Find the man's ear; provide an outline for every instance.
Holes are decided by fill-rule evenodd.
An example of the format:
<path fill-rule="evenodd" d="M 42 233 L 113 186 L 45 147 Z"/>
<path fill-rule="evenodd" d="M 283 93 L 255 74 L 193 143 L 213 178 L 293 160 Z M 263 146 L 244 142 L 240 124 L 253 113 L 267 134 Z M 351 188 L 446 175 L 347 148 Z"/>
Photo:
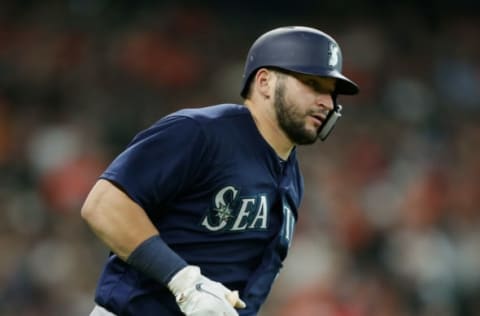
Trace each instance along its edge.
<path fill-rule="evenodd" d="M 259 93 L 261 97 L 265 99 L 269 99 L 271 96 L 273 92 L 275 76 L 274 77 L 273 72 L 266 68 L 260 68 L 256 73 L 254 79 L 254 89 Z"/>

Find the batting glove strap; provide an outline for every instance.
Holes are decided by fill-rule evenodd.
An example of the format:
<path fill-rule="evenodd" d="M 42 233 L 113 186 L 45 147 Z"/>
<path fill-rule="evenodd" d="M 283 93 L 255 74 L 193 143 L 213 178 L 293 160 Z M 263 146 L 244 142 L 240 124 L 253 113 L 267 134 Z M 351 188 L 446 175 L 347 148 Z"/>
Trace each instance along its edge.
<path fill-rule="evenodd" d="M 188 316 L 239 316 L 234 307 L 245 308 L 245 304 L 238 296 L 238 291 L 233 292 L 218 282 L 213 281 L 202 275 L 199 268 L 195 266 L 187 266 L 176 274 L 168 284 L 169 288 L 175 296 L 178 305 L 183 313 Z"/>

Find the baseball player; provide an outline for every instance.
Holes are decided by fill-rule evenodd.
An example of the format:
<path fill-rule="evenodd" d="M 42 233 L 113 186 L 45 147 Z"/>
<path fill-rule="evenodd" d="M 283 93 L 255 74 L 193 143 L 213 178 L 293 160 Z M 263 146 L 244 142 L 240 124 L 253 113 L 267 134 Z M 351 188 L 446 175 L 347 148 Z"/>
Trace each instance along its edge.
<path fill-rule="evenodd" d="M 323 140 L 328 136 L 340 114 L 341 108 L 336 99 L 338 94 L 357 94 L 358 86 L 341 73 L 342 57 L 339 46 L 332 37 L 314 28 L 296 26 L 277 28 L 262 35 L 254 42 L 247 56 L 241 91 L 245 104 L 223 104 L 194 109 L 184 109 L 163 117 L 150 127 L 136 135 L 126 149 L 116 157 L 91 190 L 82 208 L 82 216 L 96 234 L 111 250 L 96 290 L 95 299 L 96 305 L 90 315 L 147 316 L 256 315 L 268 294 L 290 246 L 303 192 L 303 179 L 296 159 L 296 145 L 312 144 L 319 138 Z"/>

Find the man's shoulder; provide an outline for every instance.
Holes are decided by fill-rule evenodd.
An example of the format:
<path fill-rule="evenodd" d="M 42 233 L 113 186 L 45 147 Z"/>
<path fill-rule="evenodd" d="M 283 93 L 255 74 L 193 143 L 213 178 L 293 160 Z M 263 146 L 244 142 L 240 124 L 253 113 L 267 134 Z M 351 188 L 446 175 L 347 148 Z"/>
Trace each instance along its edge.
<path fill-rule="evenodd" d="M 252 124 L 252 119 L 248 108 L 242 105 L 236 104 L 219 104 L 210 106 L 195 108 L 185 108 L 169 114 L 161 118 L 147 128 L 136 135 L 135 140 L 147 138 L 153 135 L 163 135 L 163 137 L 175 136 L 180 134 L 185 135 L 195 135 L 202 131 L 202 133 L 213 134 L 218 133 L 220 129 L 224 133 L 228 134 L 228 131 L 232 128 L 244 127 Z"/>
<path fill-rule="evenodd" d="M 191 118 L 200 123 L 207 123 L 214 120 L 218 122 L 220 120 L 232 118 L 238 116 L 244 116 L 249 114 L 249 110 L 245 106 L 237 104 L 217 104 L 217 105 L 195 108 L 189 108 L 180 110 L 171 114 L 170 116 L 185 117 Z"/>

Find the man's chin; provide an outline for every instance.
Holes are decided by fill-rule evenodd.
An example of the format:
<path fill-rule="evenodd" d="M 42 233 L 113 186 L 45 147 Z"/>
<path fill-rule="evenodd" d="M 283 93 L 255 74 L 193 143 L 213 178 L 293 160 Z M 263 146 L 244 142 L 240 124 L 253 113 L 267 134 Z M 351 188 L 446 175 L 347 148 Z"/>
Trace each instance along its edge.
<path fill-rule="evenodd" d="M 318 132 L 316 133 L 305 133 L 301 135 L 297 135 L 295 138 L 294 143 L 296 143 L 298 145 L 309 145 L 315 143 L 318 138 L 319 134 Z"/>

